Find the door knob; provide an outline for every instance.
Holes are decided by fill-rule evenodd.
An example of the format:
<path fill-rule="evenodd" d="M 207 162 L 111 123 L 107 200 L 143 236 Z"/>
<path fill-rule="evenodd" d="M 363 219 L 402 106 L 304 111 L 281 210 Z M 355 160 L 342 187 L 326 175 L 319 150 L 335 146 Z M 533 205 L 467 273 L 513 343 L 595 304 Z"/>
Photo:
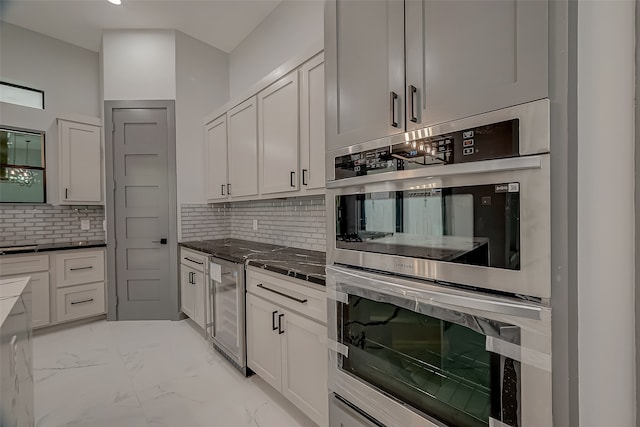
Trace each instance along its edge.
<path fill-rule="evenodd" d="M 160 240 L 156 241 L 152 241 L 152 243 L 159 243 L 163 245 L 167 244 L 167 239 L 165 238 L 161 238 Z"/>

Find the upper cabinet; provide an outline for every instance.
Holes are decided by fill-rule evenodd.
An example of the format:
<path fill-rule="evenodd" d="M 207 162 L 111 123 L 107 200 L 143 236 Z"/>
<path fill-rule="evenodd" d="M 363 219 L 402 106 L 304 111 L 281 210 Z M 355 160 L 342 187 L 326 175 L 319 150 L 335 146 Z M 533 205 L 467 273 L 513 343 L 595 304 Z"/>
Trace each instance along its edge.
<path fill-rule="evenodd" d="M 325 19 L 326 103 L 327 150 L 348 146 L 404 132 L 404 119 L 404 3 L 398 0 L 372 1 L 330 0 L 326 3 Z"/>
<path fill-rule="evenodd" d="M 103 183 L 102 179 L 103 173 L 103 167 L 101 137 L 101 126 L 93 124 L 58 119 L 59 155 L 59 192 L 60 204 L 103 204 Z"/>
<path fill-rule="evenodd" d="M 236 197 L 258 195 L 258 150 L 257 127 L 257 98 L 255 96 L 231 109 L 227 114 L 229 162 L 229 172 L 230 184 L 228 190 L 228 195 Z"/>
<path fill-rule="evenodd" d="M 227 199 L 230 187 L 228 176 L 227 126 L 227 116 L 223 115 L 209 123 L 205 126 L 206 135 L 206 151 L 208 161 L 206 190 L 207 188 L 207 199 L 211 201 Z"/>
<path fill-rule="evenodd" d="M 324 100 L 325 92 L 325 77 L 324 54 L 320 54 L 303 64 L 299 71 L 300 75 L 300 183 L 303 193 L 325 188 L 325 104 Z"/>
<path fill-rule="evenodd" d="M 355 2 L 347 0 L 329 0 L 326 5 L 325 22 L 325 46 L 327 69 L 327 149 L 344 147 L 435 124 L 441 123 L 543 98 L 548 97 L 548 5 L 546 0 L 484 0 L 474 1 L 392 0 L 377 2 Z"/>
<path fill-rule="evenodd" d="M 258 94 L 258 123 L 260 163 L 260 193 L 266 194 L 286 192 L 298 189 L 298 176 L 299 160 L 298 156 L 299 140 L 299 104 L 298 71 L 293 71 Z"/>
<path fill-rule="evenodd" d="M 207 201 L 242 200 L 324 194 L 325 182 L 325 95 L 324 54 L 319 53 L 301 64 L 297 64 L 287 73 L 246 101 L 239 104 L 220 116 L 205 123 L 207 159 Z"/>

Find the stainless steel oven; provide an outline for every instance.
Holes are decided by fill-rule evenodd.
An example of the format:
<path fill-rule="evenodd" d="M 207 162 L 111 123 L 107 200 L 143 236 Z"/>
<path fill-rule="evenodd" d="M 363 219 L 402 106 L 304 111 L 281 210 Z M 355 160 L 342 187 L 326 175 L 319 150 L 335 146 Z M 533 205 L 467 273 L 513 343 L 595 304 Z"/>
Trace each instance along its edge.
<path fill-rule="evenodd" d="M 338 420 L 349 419 L 346 425 L 399 427 L 404 426 L 420 427 L 445 426 L 468 427 L 552 427 L 551 372 L 551 309 L 545 306 L 516 298 L 508 298 L 456 289 L 422 281 L 349 268 L 328 266 L 327 271 L 329 358 L 329 388 L 332 395 L 330 412 L 336 420 L 330 425 L 341 425 Z"/>
<path fill-rule="evenodd" d="M 488 113 L 374 142 L 333 151 L 327 153 L 327 218 L 328 228 L 327 251 L 328 263 L 360 267 L 427 279 L 546 299 L 550 298 L 550 208 L 549 101 L 541 100 L 535 102 Z"/>

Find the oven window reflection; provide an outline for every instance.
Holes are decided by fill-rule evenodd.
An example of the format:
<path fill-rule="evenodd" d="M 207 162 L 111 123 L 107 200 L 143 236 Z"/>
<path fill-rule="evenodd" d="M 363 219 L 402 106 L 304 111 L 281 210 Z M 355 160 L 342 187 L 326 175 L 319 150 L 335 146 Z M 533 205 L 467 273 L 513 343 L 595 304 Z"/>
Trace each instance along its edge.
<path fill-rule="evenodd" d="M 417 313 L 391 304 L 373 301 L 360 296 L 349 296 L 349 305 L 343 305 L 340 335 L 342 343 L 348 347 L 348 357 L 341 357 L 342 369 L 420 412 L 451 426 L 462 427 L 488 427 L 490 417 L 503 422 L 506 426 L 517 426 L 519 419 L 519 389 L 520 363 L 486 350 L 486 335 L 461 324 Z"/>
<path fill-rule="evenodd" d="M 336 196 L 336 248 L 393 255 L 516 270 L 520 269 L 520 255 L 519 226 L 520 220 L 519 191 L 507 191 L 520 186 L 512 184 L 490 185 L 370 193 Z"/>

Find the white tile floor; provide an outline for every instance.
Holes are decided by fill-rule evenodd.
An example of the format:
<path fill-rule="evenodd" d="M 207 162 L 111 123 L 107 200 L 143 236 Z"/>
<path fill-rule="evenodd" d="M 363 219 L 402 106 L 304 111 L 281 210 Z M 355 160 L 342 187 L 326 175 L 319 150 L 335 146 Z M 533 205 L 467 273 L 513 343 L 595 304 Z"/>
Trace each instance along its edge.
<path fill-rule="evenodd" d="M 282 427 L 315 426 L 311 421 L 256 375 L 246 379 L 209 347 L 204 339 L 188 321 L 172 322 L 164 321 L 114 322 L 101 321 L 40 335 L 34 337 L 34 380 L 36 427 L 78 426 L 83 427 L 232 427 L 240 426 L 263 427 Z"/>

